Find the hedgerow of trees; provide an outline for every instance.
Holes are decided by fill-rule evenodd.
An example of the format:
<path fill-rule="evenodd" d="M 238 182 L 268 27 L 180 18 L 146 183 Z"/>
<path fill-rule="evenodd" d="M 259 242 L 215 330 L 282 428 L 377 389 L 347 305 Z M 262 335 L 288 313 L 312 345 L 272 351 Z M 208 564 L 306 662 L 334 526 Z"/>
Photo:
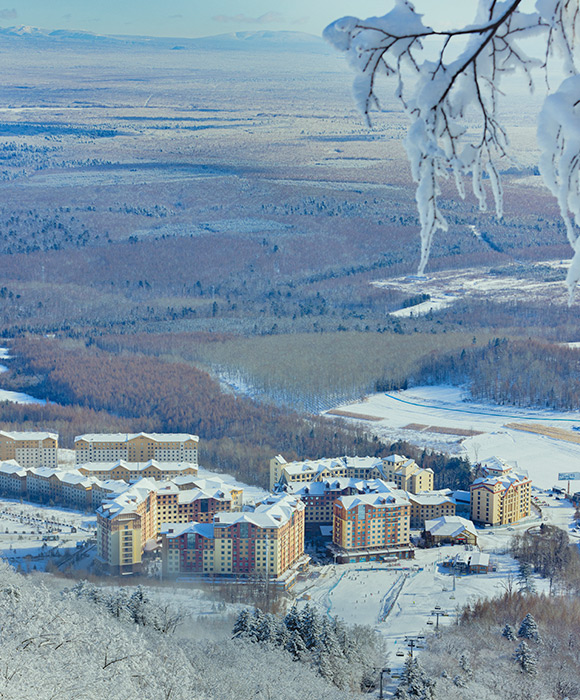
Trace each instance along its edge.
<path fill-rule="evenodd" d="M 428 359 L 414 379 L 415 383 L 467 383 L 472 398 L 503 404 L 544 407 L 563 410 L 574 410 L 580 408 L 580 350 L 539 340 L 509 340 L 505 338 L 496 338 L 483 347 L 475 346 L 467 347 L 458 352 Z"/>

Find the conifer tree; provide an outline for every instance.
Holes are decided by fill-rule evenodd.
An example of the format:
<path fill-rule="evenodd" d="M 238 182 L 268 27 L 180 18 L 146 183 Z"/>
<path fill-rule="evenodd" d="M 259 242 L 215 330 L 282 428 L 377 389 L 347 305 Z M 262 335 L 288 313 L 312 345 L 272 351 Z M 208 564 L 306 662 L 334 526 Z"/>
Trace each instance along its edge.
<path fill-rule="evenodd" d="M 250 631 L 252 624 L 252 615 L 249 609 L 245 608 L 238 615 L 233 627 L 232 632 L 232 638 L 241 637 L 246 637 Z"/>
<path fill-rule="evenodd" d="M 514 659 L 519 665 L 522 671 L 529 674 L 536 674 L 536 661 L 534 656 L 528 645 L 525 641 L 522 641 L 516 649 L 514 653 Z"/>
<path fill-rule="evenodd" d="M 538 627 L 532 615 L 528 613 L 523 620 L 518 631 L 518 637 L 526 639 L 530 639 L 540 643 L 541 639 Z"/>
<path fill-rule="evenodd" d="M 516 632 L 514 627 L 508 623 L 507 622 L 502 631 L 502 636 L 509 640 L 510 641 L 515 641 L 516 639 Z"/>

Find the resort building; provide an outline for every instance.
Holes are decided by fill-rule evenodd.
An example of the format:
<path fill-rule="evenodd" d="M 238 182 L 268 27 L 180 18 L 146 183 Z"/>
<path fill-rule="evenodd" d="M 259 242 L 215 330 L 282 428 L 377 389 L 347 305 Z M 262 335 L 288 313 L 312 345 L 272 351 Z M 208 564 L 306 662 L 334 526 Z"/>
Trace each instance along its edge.
<path fill-rule="evenodd" d="M 285 491 L 292 495 L 300 497 L 305 506 L 305 521 L 307 526 L 311 524 L 333 524 L 334 503 L 339 497 L 365 493 L 392 492 L 392 487 L 380 479 L 365 480 L 341 477 L 310 482 L 305 484 L 295 483 L 285 486 Z"/>
<path fill-rule="evenodd" d="M 278 485 L 286 485 L 301 484 L 331 479 L 344 478 L 368 480 L 385 478 L 383 470 L 383 460 L 379 458 L 367 457 L 344 457 L 315 460 L 298 461 L 289 463 L 279 454 L 278 456 L 270 460 L 270 490 L 275 491 Z"/>
<path fill-rule="evenodd" d="M 19 498 L 25 498 L 27 493 L 26 483 L 27 475 L 27 470 L 19 465 L 15 460 L 8 460 L 0 463 L 0 496 Z"/>
<path fill-rule="evenodd" d="M 190 523 L 194 521 L 201 523 L 211 523 L 218 512 L 241 510 L 242 504 L 243 489 L 225 489 L 222 482 L 214 482 L 206 480 L 200 480 L 199 487 L 185 490 L 181 489 L 175 484 L 171 482 L 159 488 L 156 494 L 158 523 Z"/>
<path fill-rule="evenodd" d="M 138 463 L 145 463 L 150 461 L 178 463 L 191 465 L 196 468 L 198 464 L 198 436 L 187 434 L 173 434 L 140 433 L 136 434 L 87 434 L 75 437 L 75 457 L 77 465 L 81 464 L 115 462 L 120 461 Z"/>
<path fill-rule="evenodd" d="M 434 472 L 430 469 L 424 469 L 418 466 L 415 461 L 400 455 L 395 454 L 387 457 L 383 461 L 383 467 L 384 479 L 395 484 L 396 488 L 415 494 L 426 491 L 432 491 L 434 487 Z"/>
<path fill-rule="evenodd" d="M 531 480 L 527 476 L 514 472 L 512 468 L 503 461 L 495 459 L 486 462 L 481 465 L 482 476 L 476 479 L 471 486 L 471 518 L 474 522 L 495 525 L 503 525 L 516 522 L 530 515 L 531 501 Z"/>
<path fill-rule="evenodd" d="M 333 542 L 335 555 L 341 563 L 356 561 L 370 561 L 394 556 L 404 558 L 413 557 L 413 549 L 410 545 L 410 504 L 407 498 L 395 492 L 389 493 L 365 494 L 341 497 L 334 503 Z"/>
<path fill-rule="evenodd" d="M 97 510 L 97 537 L 101 547 L 98 551 L 98 559 L 110 573 L 136 573 L 140 571 L 145 547 L 155 548 L 160 530 L 165 523 L 189 525 L 192 521 L 211 523 L 219 516 L 242 507 L 243 490 L 226 485 L 221 479 L 203 480 L 188 483 L 194 488 L 182 489 L 172 482 L 158 482 L 152 479 L 144 478 L 129 487 L 125 486 L 122 491 L 104 502 Z"/>
<path fill-rule="evenodd" d="M 47 467 L 56 468 L 57 464 L 58 434 L 46 432 L 12 432 L 0 431 L 0 460 L 14 460 L 21 466 L 25 468 L 34 467 Z"/>
<path fill-rule="evenodd" d="M 287 462 L 279 455 L 270 460 L 270 489 L 275 490 L 280 485 L 301 484 L 329 479 L 346 478 L 367 480 L 379 479 L 393 483 L 399 489 L 416 493 L 433 489 L 433 470 L 420 468 L 413 460 L 399 455 L 392 455 L 384 459 L 371 457 L 344 457 L 306 461 Z"/>
<path fill-rule="evenodd" d="M 157 484 L 153 480 L 143 479 L 139 482 L 129 487 L 125 492 L 113 499 L 102 504 L 97 511 L 97 559 L 104 564 L 109 572 L 119 575 L 140 572 L 142 562 L 142 554 L 147 544 L 155 545 L 157 536 L 156 495 Z"/>
<path fill-rule="evenodd" d="M 223 577 L 264 576 L 284 587 L 290 587 L 300 567 L 305 565 L 308 559 L 304 554 L 304 505 L 299 498 L 286 494 L 277 494 L 269 497 L 251 511 L 216 513 L 212 523 L 166 524 L 161 527 L 163 567 L 164 575 L 171 576 L 190 574 L 209 574 Z"/>
<path fill-rule="evenodd" d="M 440 490 L 442 491 L 423 492 L 416 494 L 408 492 L 407 494 L 410 504 L 410 524 L 412 528 L 419 528 L 423 529 L 427 520 L 446 516 L 454 516 L 456 513 L 456 504 L 452 496 L 450 490 Z"/>
<path fill-rule="evenodd" d="M 134 483 L 142 478 L 149 478 L 161 481 L 174 479 L 179 476 L 186 476 L 195 477 L 198 472 L 197 466 L 192 464 L 171 463 L 152 460 L 143 463 L 139 462 L 130 462 L 123 460 L 103 463 L 95 462 L 81 464 L 77 462 L 77 468 L 82 474 L 104 480 L 122 480 L 128 483 Z"/>
<path fill-rule="evenodd" d="M 427 546 L 435 546 L 439 544 L 462 544 L 477 545 L 477 532 L 475 526 L 471 521 L 458 516 L 445 516 L 425 521 L 425 538 Z"/>

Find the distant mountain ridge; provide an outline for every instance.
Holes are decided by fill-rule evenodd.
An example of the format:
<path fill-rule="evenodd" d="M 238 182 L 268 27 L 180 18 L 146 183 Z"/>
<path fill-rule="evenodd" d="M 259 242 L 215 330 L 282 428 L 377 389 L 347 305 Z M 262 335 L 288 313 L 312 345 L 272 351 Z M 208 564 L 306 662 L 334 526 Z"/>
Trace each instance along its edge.
<path fill-rule="evenodd" d="M 302 32 L 261 30 L 257 31 L 241 31 L 204 37 L 192 38 L 96 34 L 91 31 L 59 29 L 53 30 L 21 25 L 0 28 L 0 39 L 4 39 L 91 43 L 100 44 L 123 44 L 156 46 L 160 48 L 181 49 L 241 50 L 246 49 L 306 50 L 316 52 L 332 52 L 321 37 Z"/>

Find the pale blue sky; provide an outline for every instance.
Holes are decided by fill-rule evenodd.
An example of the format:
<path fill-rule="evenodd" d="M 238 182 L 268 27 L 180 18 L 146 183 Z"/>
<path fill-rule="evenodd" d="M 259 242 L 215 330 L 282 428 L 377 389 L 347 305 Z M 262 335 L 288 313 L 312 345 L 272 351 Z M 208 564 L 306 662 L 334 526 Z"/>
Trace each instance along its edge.
<path fill-rule="evenodd" d="M 0 26 L 9 26 L 21 24 L 50 29 L 78 29 L 107 34 L 134 34 L 181 37 L 197 37 L 231 32 L 263 29 L 301 31 L 317 34 L 331 21 L 345 15 L 368 16 L 385 14 L 392 6 L 392 0 L 295 0 L 283 3 L 278 0 L 44 0 L 0 0 Z M 437 10 L 449 16 L 451 24 L 458 23 L 458 8 L 474 7 L 475 0 L 418 0 L 417 5 Z"/>

